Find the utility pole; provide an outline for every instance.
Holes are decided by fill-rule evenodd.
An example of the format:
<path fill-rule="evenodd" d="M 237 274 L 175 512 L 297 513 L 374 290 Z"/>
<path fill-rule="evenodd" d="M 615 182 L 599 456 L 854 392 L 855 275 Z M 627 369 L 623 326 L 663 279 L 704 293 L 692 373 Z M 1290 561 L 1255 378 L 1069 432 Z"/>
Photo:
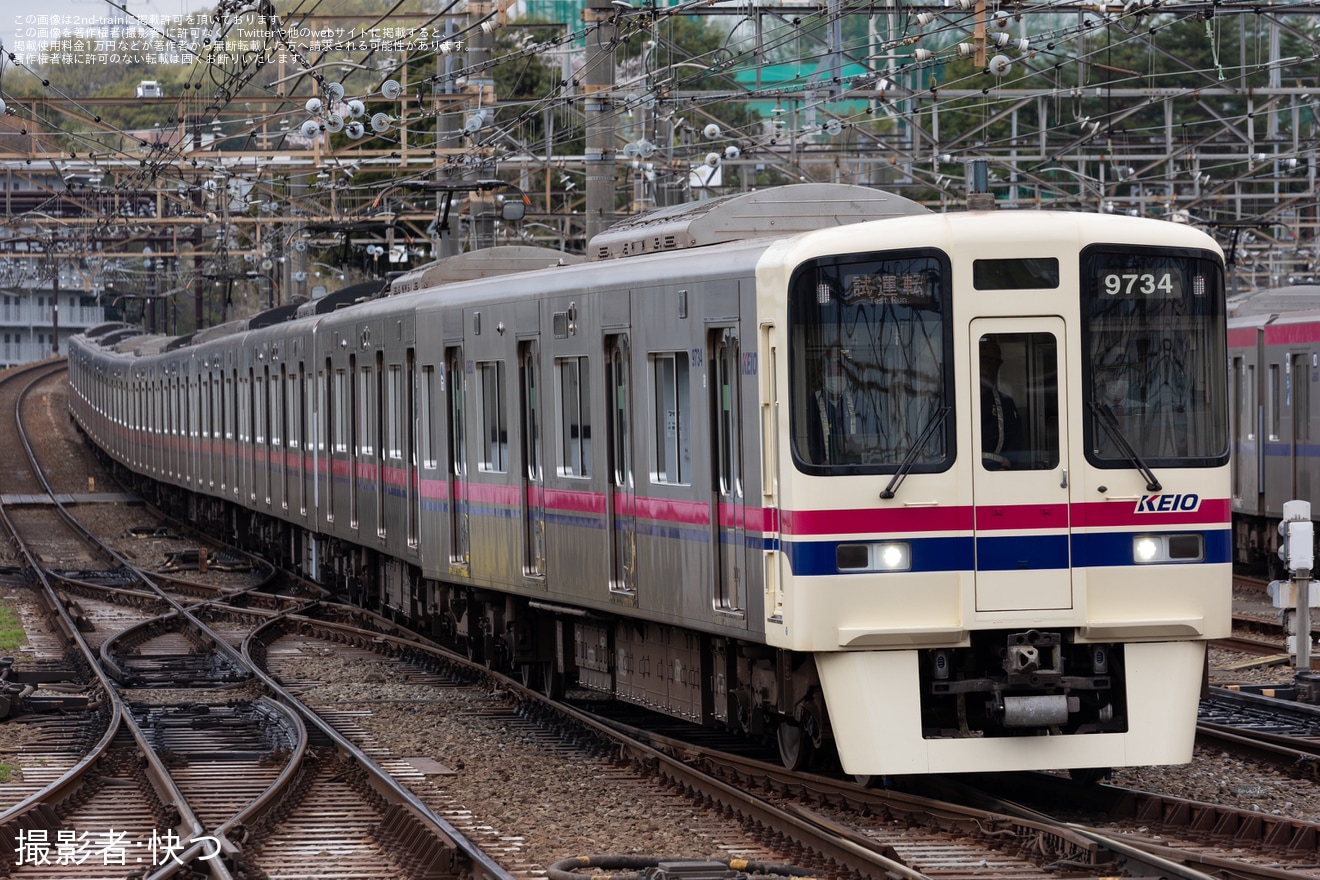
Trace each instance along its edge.
<path fill-rule="evenodd" d="M 609 227 L 614 221 L 615 120 L 611 92 L 615 84 L 614 44 L 617 38 L 617 27 L 613 21 L 618 10 L 607 0 L 586 0 L 582 15 L 588 31 L 586 40 L 588 52 L 582 73 L 582 88 L 585 114 L 586 232 L 587 240 Z"/>

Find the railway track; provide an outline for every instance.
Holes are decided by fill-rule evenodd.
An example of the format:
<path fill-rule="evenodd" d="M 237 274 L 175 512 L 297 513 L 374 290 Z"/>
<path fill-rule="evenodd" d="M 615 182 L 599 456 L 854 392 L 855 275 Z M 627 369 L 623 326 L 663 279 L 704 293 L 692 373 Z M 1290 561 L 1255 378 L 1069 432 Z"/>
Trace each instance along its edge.
<path fill-rule="evenodd" d="M 159 827 L 161 805 L 187 804 L 201 830 L 228 847 L 222 859 L 203 861 L 204 847 L 177 853 L 192 871 L 213 876 L 273 876 L 293 864 L 381 877 L 442 876 L 448 873 L 529 878 L 628 865 L 632 870 L 666 857 L 792 865 L 823 877 L 988 878 L 1125 873 L 1204 877 L 1169 854 L 1145 852 L 1133 842 L 1075 830 L 1045 816 L 1030 819 L 785 771 L 776 767 L 731 772 L 736 755 L 690 742 L 662 748 L 654 733 L 637 734 L 555 703 L 362 611 L 309 603 L 309 591 L 274 598 L 265 579 L 198 585 L 187 572 L 183 584 L 127 587 L 105 563 L 94 559 L 63 582 L 57 603 L 73 632 L 82 619 L 99 658 L 134 671 L 136 680 L 103 686 L 127 697 L 119 718 L 139 725 L 135 747 L 156 753 L 178 792 L 176 800 L 143 799 Z M 229 650 L 253 671 L 251 681 L 208 681 L 208 688 L 182 688 L 150 662 Z M 121 557 L 127 545 L 144 568 L 198 543 L 193 536 L 152 531 L 126 536 L 122 521 L 113 528 Z M 436 826 L 479 845 L 484 854 L 462 856 L 440 836 L 411 851 L 401 844 L 419 837 L 432 816 Z M 109 777 L 100 790 L 150 791 L 137 773 Z M 391 804 L 381 792 L 401 781 L 412 793 Z M 1234 876 L 1273 876 L 1245 862 Z M 224 701 L 198 699 L 202 690 L 229 695 Z M 112 870 L 56 876 L 127 876 Z M 188 630 L 179 620 L 189 614 L 199 626 Z M 47 650 L 62 654 L 64 643 L 54 639 Z M 591 859 L 594 853 L 614 853 L 613 861 Z M 15 811 L 0 812 L 0 827 Z"/>
<path fill-rule="evenodd" d="M 24 401 L 50 374 L 36 371 L 16 394 L 14 432 L 28 454 L 32 477 L 21 482 L 26 491 L 41 482 L 45 503 L 34 493 L 24 496 L 21 514 L 4 520 L 41 588 L 36 599 L 58 614 L 61 636 L 53 648 L 77 656 L 78 673 L 96 710 L 83 713 L 106 728 L 100 739 L 88 748 L 88 731 L 70 740 L 72 767 L 36 792 L 1 793 L 0 846 L 17 857 L 0 862 L 0 876 L 118 876 L 152 869 L 164 875 L 188 864 L 221 879 L 257 860 L 276 875 L 308 865 L 307 839 L 319 828 L 322 839 L 333 835 L 341 849 L 357 842 L 375 867 L 359 876 L 386 878 L 456 873 L 458 861 L 485 859 L 478 847 L 438 833 L 433 824 L 414 821 L 401 836 L 389 823 L 407 798 L 391 780 L 366 799 L 346 781 L 366 774 L 350 750 L 310 746 L 305 728 L 291 711 L 268 699 L 231 705 L 233 692 L 251 677 L 251 668 L 227 638 L 210 630 L 183 602 L 247 596 L 258 584 L 163 583 L 83 528 L 39 472 L 42 463 L 23 431 Z M 57 593 L 57 583 L 93 596 L 74 602 Z M 308 804 L 303 820 L 280 822 L 293 804 Z M 164 701 L 129 702 L 129 694 L 166 693 Z M 94 647 L 81 634 L 82 629 L 97 633 Z M 208 822 L 198 819 L 193 803 L 201 805 Z M 32 771 L 22 764 L 24 783 Z M 294 840 L 281 836 L 294 827 Z M 110 607 L 135 609 L 117 614 Z M 353 819 L 345 823 L 345 803 Z"/>

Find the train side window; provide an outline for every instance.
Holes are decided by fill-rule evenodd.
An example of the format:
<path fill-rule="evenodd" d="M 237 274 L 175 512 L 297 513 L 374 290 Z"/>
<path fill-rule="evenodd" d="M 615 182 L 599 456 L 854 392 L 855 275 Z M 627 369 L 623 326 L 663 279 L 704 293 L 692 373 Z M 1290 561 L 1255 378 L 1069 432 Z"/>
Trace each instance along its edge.
<path fill-rule="evenodd" d="M 427 364 L 422 366 L 422 383 L 419 419 L 419 445 L 422 455 L 422 469 L 433 470 L 438 469 L 438 451 L 435 446 L 434 439 L 435 435 L 432 429 L 432 417 L 439 388 L 434 365 Z"/>
<path fill-rule="evenodd" d="M 589 359 L 585 357 L 557 359 L 556 364 L 559 381 L 559 395 L 561 407 L 562 442 L 559 472 L 561 476 L 590 477 L 592 472 L 591 427 L 589 376 Z"/>
<path fill-rule="evenodd" d="M 652 354 L 652 397 L 655 402 L 655 435 L 653 467 L 653 481 L 658 483 L 685 484 L 690 481 L 691 460 L 690 381 L 690 361 L 688 352 Z"/>
<path fill-rule="evenodd" d="M 505 372 L 504 361 L 480 362 L 478 371 L 482 406 L 482 458 L 479 469 L 489 472 L 505 473 L 508 468 L 508 437 Z"/>
<path fill-rule="evenodd" d="M 1268 417 L 1269 423 L 1268 440 L 1273 441 L 1280 440 L 1281 403 L 1282 395 L 1280 368 L 1279 364 L 1269 364 L 1269 406 Z"/>

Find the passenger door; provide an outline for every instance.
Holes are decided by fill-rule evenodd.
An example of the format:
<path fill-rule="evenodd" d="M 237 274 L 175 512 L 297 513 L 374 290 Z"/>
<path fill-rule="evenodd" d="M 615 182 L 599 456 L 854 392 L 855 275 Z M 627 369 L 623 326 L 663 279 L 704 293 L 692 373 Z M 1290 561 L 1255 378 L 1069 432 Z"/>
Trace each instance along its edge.
<path fill-rule="evenodd" d="M 520 379 L 521 437 L 522 441 L 524 526 L 524 572 L 527 577 L 543 578 L 545 574 L 546 546 L 542 436 L 544 399 L 541 384 L 539 344 L 535 339 L 519 342 L 518 355 Z"/>
<path fill-rule="evenodd" d="M 630 348 L 627 334 L 606 336 L 606 384 L 610 462 L 607 519 L 611 549 L 610 591 L 636 598 L 636 522 L 630 368 Z"/>
<path fill-rule="evenodd" d="M 708 357 L 712 403 L 711 437 L 714 485 L 714 508 L 711 519 L 715 526 L 715 585 L 714 606 L 717 610 L 734 613 L 741 612 L 745 607 L 746 553 L 746 532 L 741 450 L 740 347 L 736 329 L 728 328 L 712 332 Z"/>
<path fill-rule="evenodd" d="M 970 338 L 972 361 L 970 376 L 973 390 L 973 483 L 977 611 L 1071 609 L 1072 603 L 1066 410 L 1060 390 L 1067 388 L 1064 322 L 1059 317 L 973 320 Z"/>

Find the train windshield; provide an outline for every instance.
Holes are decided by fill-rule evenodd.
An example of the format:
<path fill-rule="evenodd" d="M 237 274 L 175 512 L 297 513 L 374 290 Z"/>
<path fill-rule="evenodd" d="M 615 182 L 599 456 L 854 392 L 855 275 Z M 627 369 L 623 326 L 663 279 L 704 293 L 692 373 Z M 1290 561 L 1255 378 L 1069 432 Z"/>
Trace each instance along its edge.
<path fill-rule="evenodd" d="M 803 264 L 794 275 L 789 295 L 792 448 L 799 467 L 807 473 L 891 473 L 907 457 L 953 396 L 947 368 L 951 329 L 947 316 L 950 272 L 947 259 L 940 251 L 924 251 L 820 258 Z M 945 420 L 928 433 L 912 460 L 912 471 L 942 470 L 952 457 L 952 420 Z"/>
<path fill-rule="evenodd" d="M 1126 247 L 1119 249 L 1096 247 L 1084 252 L 1082 261 L 1083 331 L 1085 382 L 1092 396 L 1086 407 L 1086 447 L 1089 460 L 1098 467 L 1130 467 L 1136 459 L 1152 467 L 1220 465 L 1227 459 L 1226 327 L 1223 276 L 1219 261 L 1201 252 Z"/>

